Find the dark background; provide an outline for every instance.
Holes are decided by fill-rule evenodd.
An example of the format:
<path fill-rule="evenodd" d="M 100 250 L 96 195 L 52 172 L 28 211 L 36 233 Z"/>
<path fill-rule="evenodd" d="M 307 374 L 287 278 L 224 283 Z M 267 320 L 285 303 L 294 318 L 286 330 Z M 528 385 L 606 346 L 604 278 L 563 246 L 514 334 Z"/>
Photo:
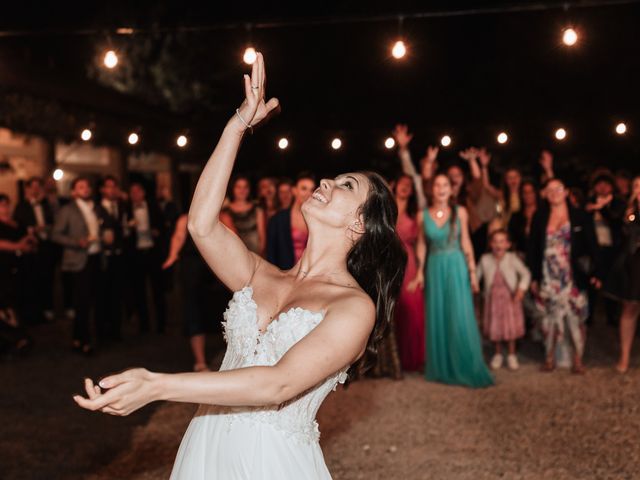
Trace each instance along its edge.
<path fill-rule="evenodd" d="M 415 158 L 447 132 L 455 143 L 441 155 L 452 160 L 465 145 L 485 145 L 494 152 L 496 170 L 515 163 L 527 171 L 536 165 L 540 148 L 552 148 L 563 173 L 577 177 L 597 163 L 634 170 L 639 157 L 640 99 L 640 40 L 637 33 L 640 16 L 640 2 L 564 10 L 559 2 L 336 2 L 239 2 L 221 7 L 221 1 L 201 4 L 114 1 L 82 3 L 58 2 L 23 2 L 0 17 L 0 125 L 69 141 L 77 138 L 82 127 L 94 124 L 96 142 L 126 147 L 126 135 L 133 129 L 140 129 L 142 140 L 137 148 L 167 152 L 184 162 L 200 163 L 207 158 L 225 122 L 242 99 L 242 73 L 248 70 L 241 57 L 248 41 L 266 55 L 270 94 L 281 99 L 282 113 L 244 142 L 238 169 L 256 174 L 269 173 L 294 175 L 305 168 L 324 174 L 369 166 L 388 173 L 396 163 L 394 151 L 385 150 L 382 143 L 396 122 L 407 122 L 416 133 L 412 147 Z M 404 14 L 401 31 L 410 51 L 403 61 L 391 59 L 390 48 L 400 32 L 398 16 Z M 96 65 L 109 44 L 120 52 L 121 66 L 111 72 Z M 561 44 L 561 30 L 571 24 L 581 34 L 577 47 L 568 48 Z M 190 145 L 184 152 L 175 147 L 175 136 L 188 130 Z M 570 132 L 565 143 L 554 142 L 553 132 L 560 124 Z M 622 119 L 630 127 L 627 135 L 619 138 L 612 129 Z M 500 147 L 494 138 L 502 128 L 510 134 L 509 144 Z M 334 136 L 342 136 L 344 148 L 335 153 L 328 145 Z M 115 29 L 124 26 L 144 30 L 133 35 L 115 35 Z M 290 148 L 280 152 L 275 143 L 284 134 L 290 139 Z M 440 16 L 412 20 L 410 15 L 427 11 Z M 513 7 L 533 9 L 529 11 L 508 12 Z M 553 8 L 533 10 L 542 4 Z"/>

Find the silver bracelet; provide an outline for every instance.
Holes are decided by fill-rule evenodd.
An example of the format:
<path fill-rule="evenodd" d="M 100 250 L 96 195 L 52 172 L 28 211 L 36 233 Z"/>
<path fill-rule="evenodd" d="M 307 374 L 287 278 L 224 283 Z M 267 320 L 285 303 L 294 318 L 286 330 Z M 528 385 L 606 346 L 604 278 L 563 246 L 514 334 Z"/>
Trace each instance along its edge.
<path fill-rule="evenodd" d="M 252 126 L 243 119 L 239 112 L 239 108 L 237 108 L 235 112 L 238 117 L 240 120 L 250 132 L 251 134 L 253 133 L 253 129 Z"/>

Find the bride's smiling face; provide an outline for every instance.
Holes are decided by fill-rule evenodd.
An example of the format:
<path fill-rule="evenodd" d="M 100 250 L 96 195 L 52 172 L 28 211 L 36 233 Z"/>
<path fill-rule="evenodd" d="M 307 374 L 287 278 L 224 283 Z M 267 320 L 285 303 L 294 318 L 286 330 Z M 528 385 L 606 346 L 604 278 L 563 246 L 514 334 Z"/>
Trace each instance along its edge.
<path fill-rule="evenodd" d="M 308 223 L 312 219 L 334 227 L 351 229 L 357 232 L 362 230 L 361 220 L 359 210 L 367 199 L 369 191 L 369 179 L 361 173 L 348 173 L 338 176 L 334 179 L 324 179 L 320 181 L 320 185 L 313 194 L 302 206 L 302 211 Z"/>

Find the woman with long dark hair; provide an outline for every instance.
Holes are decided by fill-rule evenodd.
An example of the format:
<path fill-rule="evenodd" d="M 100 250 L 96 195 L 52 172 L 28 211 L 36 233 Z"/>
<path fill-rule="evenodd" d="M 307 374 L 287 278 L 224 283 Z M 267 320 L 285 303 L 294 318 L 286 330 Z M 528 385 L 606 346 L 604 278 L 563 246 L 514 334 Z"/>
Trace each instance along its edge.
<path fill-rule="evenodd" d="M 402 368 L 407 371 L 418 371 L 424 367 L 425 346 L 424 327 L 424 293 L 415 280 L 418 265 L 416 257 L 416 249 L 419 232 L 419 227 L 417 221 L 417 201 L 412 177 L 405 174 L 396 179 L 394 190 L 398 209 L 397 232 L 403 242 L 408 255 L 403 283 L 400 295 L 397 300 L 395 319 L 399 352 Z"/>
<path fill-rule="evenodd" d="M 447 175 L 439 174 L 434 178 L 432 201 L 429 208 L 418 214 L 419 232 L 417 254 L 419 265 L 415 281 L 419 288 L 425 283 L 426 351 L 426 366 L 425 375 L 428 380 L 477 388 L 493 385 L 493 379 L 484 361 L 479 333 L 473 306 L 472 291 L 479 291 L 474 254 L 468 228 L 468 213 L 464 207 L 456 205 L 451 183 Z M 427 252 L 426 275 L 423 270 Z"/>
<path fill-rule="evenodd" d="M 225 314 L 225 336 L 229 345 L 219 372 L 160 374 L 137 368 L 101 380 L 97 386 L 87 379 L 85 387 L 89 398 L 74 397 L 81 407 L 116 415 L 126 415 L 157 399 L 201 404 L 186 433 L 174 464 L 172 479 L 330 479 L 318 441 L 319 434 L 315 415 L 321 403 L 339 382 L 345 382 L 349 368 L 361 368 L 365 352 L 374 352 L 393 316 L 394 303 L 402 282 L 406 255 L 395 230 L 397 210 L 391 191 L 379 175 L 369 172 L 351 173 L 324 180 L 302 207 L 309 231 L 309 243 L 300 261 L 289 271 L 282 271 L 247 249 L 237 236 L 218 221 L 229 178 L 243 135 L 279 106 L 276 98 L 265 102 L 265 77 L 263 57 L 259 52 L 250 76 L 244 75 L 245 100 L 230 119 L 199 180 L 189 212 L 188 228 L 205 260 L 223 283 L 235 293 Z"/>

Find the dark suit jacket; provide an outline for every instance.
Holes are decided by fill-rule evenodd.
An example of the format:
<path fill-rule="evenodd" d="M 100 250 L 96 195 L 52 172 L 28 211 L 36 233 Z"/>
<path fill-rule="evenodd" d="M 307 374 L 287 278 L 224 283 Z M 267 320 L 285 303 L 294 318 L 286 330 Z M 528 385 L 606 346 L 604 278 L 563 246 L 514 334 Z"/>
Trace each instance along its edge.
<path fill-rule="evenodd" d="M 589 286 L 590 276 L 601 278 L 602 267 L 597 254 L 597 244 L 592 218 L 582 210 L 569 206 L 569 219 L 571 227 L 570 239 L 571 249 L 571 265 L 574 282 L 579 289 L 586 290 Z M 544 255 L 546 244 L 546 235 L 550 212 L 549 205 L 543 205 L 536 212 L 532 220 L 527 257 L 527 264 L 531 271 L 533 281 L 541 282 L 542 278 Z M 586 272 L 584 266 L 589 263 L 592 265 L 592 272 Z"/>
<path fill-rule="evenodd" d="M 99 217 L 101 224 L 101 228 L 104 230 L 112 230 L 114 237 L 114 241 L 112 245 L 103 245 L 103 253 L 106 255 L 121 255 L 124 251 L 124 234 L 123 225 L 127 208 L 126 204 L 123 202 L 118 202 L 117 207 L 117 216 L 114 216 L 109 213 L 101 203 L 96 204 L 96 211 Z"/>
<path fill-rule="evenodd" d="M 291 209 L 284 209 L 275 214 L 270 220 L 267 227 L 267 260 L 278 267 L 283 270 L 287 270 L 293 267 L 295 262 L 293 244 L 293 240 L 291 234 Z"/>
<path fill-rule="evenodd" d="M 152 232 L 152 236 L 154 244 L 153 249 L 154 251 L 160 258 L 163 254 L 162 250 L 164 243 L 164 237 L 166 234 L 164 226 L 164 219 L 161 211 L 156 203 L 146 200 L 150 226 Z M 129 228 L 129 233 L 125 237 L 125 248 L 131 253 L 135 252 L 137 239 L 135 227 Z M 132 204 L 128 203 L 126 206 L 126 215 L 128 220 L 134 219 Z"/>
<path fill-rule="evenodd" d="M 14 220 L 22 227 L 25 228 L 32 226 L 36 226 L 37 222 L 33 206 L 28 200 L 24 199 L 16 204 L 16 206 L 13 215 Z M 51 226 L 54 222 L 53 213 L 46 199 L 41 201 L 46 225 Z"/>

